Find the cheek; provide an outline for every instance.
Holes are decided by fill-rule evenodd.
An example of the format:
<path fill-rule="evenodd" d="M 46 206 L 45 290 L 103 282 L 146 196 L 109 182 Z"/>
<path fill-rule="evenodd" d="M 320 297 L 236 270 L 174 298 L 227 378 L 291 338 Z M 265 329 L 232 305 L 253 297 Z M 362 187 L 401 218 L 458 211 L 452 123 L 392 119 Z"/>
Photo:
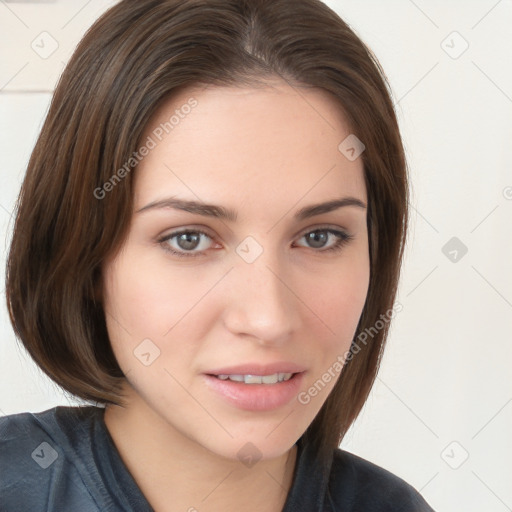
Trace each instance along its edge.
<path fill-rule="evenodd" d="M 165 331 L 169 329 L 173 316 L 164 314 L 166 296 L 173 288 L 165 287 L 162 279 L 156 281 L 154 267 L 136 259 L 136 255 L 127 251 L 110 264 L 104 271 L 104 305 L 107 327 L 111 344 L 117 359 L 124 368 L 129 366 L 135 348 L 145 339 L 153 340 L 160 345 L 158 340 Z"/>
<path fill-rule="evenodd" d="M 132 368 L 134 353 L 143 340 L 149 339 L 154 343 L 163 356 L 158 359 L 159 364 L 169 358 L 170 342 L 174 339 L 183 339 L 184 334 L 189 339 L 193 339 L 201 325 L 197 318 L 201 309 L 198 305 L 210 286 L 205 286 L 213 279 L 199 279 L 196 272 L 172 268 L 145 256 L 134 248 L 129 248 L 124 252 L 104 270 L 104 304 L 108 332 L 116 358 L 124 369 Z M 179 350 L 180 356 L 187 357 L 187 352 L 194 350 L 193 344 L 173 343 L 172 354 Z"/>
<path fill-rule="evenodd" d="M 146 338 L 152 339 L 165 353 L 170 340 L 186 336 L 188 340 L 199 339 L 222 312 L 222 308 L 231 307 L 212 288 L 218 280 L 219 270 L 213 271 L 208 267 L 184 268 L 163 264 L 161 259 L 153 259 L 131 247 L 124 252 L 104 270 L 104 291 L 107 326 L 113 349 L 117 358 L 130 362 L 135 348 Z M 297 280 L 294 285 L 304 304 L 296 303 L 302 313 L 303 335 L 314 338 L 316 346 L 322 347 L 321 353 L 326 360 L 349 347 L 365 302 L 369 279 L 369 262 L 362 252 L 355 251 L 335 269 L 313 275 L 307 272 L 294 276 Z M 182 354 L 193 350 L 192 343 L 174 347 L 173 351 L 179 350 Z M 302 334 L 296 333 L 300 339 Z"/>
<path fill-rule="evenodd" d="M 105 272 L 105 306 L 112 317 L 112 323 L 116 320 L 135 339 L 146 336 L 155 335 L 161 336 L 170 329 L 181 311 L 181 304 L 187 301 L 187 296 L 193 293 L 189 286 L 180 281 L 179 272 L 169 276 L 162 272 L 163 269 L 152 261 L 145 259 L 132 250 L 123 254 L 122 258 L 118 258 Z"/>
<path fill-rule="evenodd" d="M 329 334 L 323 338 L 333 347 L 337 349 L 349 346 L 353 337 L 366 300 L 369 284 L 370 273 L 369 268 L 369 260 L 363 257 L 352 264 L 343 267 L 330 278 L 320 293 L 310 295 L 314 301 L 313 311 L 318 311 L 319 318 L 330 328 L 325 331 Z"/>
<path fill-rule="evenodd" d="M 361 264 L 350 266 L 340 270 L 329 282 L 328 286 L 323 288 L 322 294 L 310 294 L 312 309 L 321 320 L 318 324 L 316 317 L 311 320 L 315 324 L 309 329 L 310 337 L 314 340 L 314 344 L 309 344 L 308 350 L 310 355 L 309 360 L 314 361 L 308 376 L 297 399 L 300 404 L 306 406 L 310 417 L 315 416 L 327 398 L 341 375 L 345 358 L 355 336 L 357 326 L 366 300 L 369 282 L 369 262 L 364 263 L 364 258 Z"/>

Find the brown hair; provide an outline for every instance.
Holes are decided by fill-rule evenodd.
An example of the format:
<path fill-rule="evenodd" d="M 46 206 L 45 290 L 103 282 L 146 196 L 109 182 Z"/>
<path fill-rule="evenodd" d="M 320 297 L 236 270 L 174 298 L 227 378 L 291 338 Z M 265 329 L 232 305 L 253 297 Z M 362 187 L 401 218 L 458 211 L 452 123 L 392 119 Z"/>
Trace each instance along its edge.
<path fill-rule="evenodd" d="M 368 198 L 367 220 L 370 250 L 370 283 L 366 301 L 355 336 L 376 324 L 395 301 L 406 234 L 408 193 L 407 165 L 386 77 L 372 53 L 338 15 L 318 0 L 123 0 L 103 14 L 85 34 L 59 80 L 45 123 L 32 153 L 16 207 L 16 221 L 6 269 L 6 291 L 9 314 L 16 334 L 38 365 L 49 377 L 73 395 L 93 402 L 123 404 L 119 385 L 124 377 L 111 350 L 102 305 L 94 296 L 101 281 L 101 263 L 120 248 L 128 232 L 132 211 L 134 173 L 128 173 L 109 193 L 108 200 L 102 200 L 93 192 L 106 183 L 137 149 L 146 124 L 160 104 L 181 88 L 200 84 L 254 86 L 279 77 L 295 87 L 315 87 L 329 92 L 342 109 L 353 133 L 367 146 L 362 154 Z M 322 457 L 336 448 L 364 405 L 374 381 L 389 328 L 389 321 L 347 363 L 329 397 L 303 436 Z"/>

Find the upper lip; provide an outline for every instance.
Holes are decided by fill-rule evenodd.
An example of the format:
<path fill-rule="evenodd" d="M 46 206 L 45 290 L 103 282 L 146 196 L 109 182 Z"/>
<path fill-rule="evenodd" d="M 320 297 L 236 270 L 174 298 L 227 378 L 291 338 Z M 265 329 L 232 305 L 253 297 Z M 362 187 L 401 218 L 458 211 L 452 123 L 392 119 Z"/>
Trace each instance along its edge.
<path fill-rule="evenodd" d="M 248 363 L 214 369 L 204 373 L 211 375 L 260 375 L 258 376 L 272 375 L 276 373 L 299 373 L 307 370 L 304 366 L 289 362 L 277 362 L 266 364 L 256 363 Z"/>

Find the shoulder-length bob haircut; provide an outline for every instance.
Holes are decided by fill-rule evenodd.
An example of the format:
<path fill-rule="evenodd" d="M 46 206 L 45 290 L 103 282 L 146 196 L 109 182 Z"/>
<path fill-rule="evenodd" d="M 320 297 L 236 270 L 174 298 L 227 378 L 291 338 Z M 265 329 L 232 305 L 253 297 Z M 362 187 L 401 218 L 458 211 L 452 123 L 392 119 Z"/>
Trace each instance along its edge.
<path fill-rule="evenodd" d="M 339 16 L 319 0 L 122 0 L 103 14 L 86 33 L 73 54 L 58 83 L 43 127 L 32 153 L 16 205 L 16 217 L 6 270 L 6 292 L 9 315 L 16 334 L 39 367 L 55 382 L 74 396 L 99 404 L 124 404 L 120 386 L 124 376 L 111 350 L 101 299 L 97 298 L 102 262 L 121 247 L 128 233 L 133 207 L 133 180 L 136 167 L 110 189 L 107 200 L 98 192 L 140 147 L 143 131 L 155 110 L 174 93 L 187 86 L 208 85 L 254 87 L 280 78 L 293 87 L 312 87 L 328 91 L 341 108 L 352 131 L 364 144 L 363 160 L 368 202 L 367 217 L 370 257 L 370 281 L 367 297 L 352 345 L 356 350 L 347 360 L 335 387 L 302 438 L 314 444 L 320 457 L 336 449 L 363 406 L 376 377 L 390 322 L 382 322 L 382 314 L 389 314 L 395 300 L 405 244 L 408 212 L 407 164 L 387 80 L 375 56 Z M 371 338 L 360 344 L 359 335 L 373 328 Z"/>

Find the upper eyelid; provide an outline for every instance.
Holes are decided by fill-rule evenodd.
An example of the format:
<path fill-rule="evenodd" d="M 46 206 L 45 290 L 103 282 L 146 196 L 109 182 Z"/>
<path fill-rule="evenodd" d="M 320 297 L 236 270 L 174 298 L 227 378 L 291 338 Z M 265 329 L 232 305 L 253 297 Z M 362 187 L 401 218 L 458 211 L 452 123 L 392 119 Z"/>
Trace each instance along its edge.
<path fill-rule="evenodd" d="M 165 234 L 158 236 L 159 239 L 172 237 L 183 233 L 196 232 L 204 234 L 208 236 L 213 239 L 217 236 L 210 234 L 211 229 L 203 226 L 188 226 L 184 227 L 174 228 Z M 319 230 L 327 230 L 342 231 L 348 235 L 350 234 L 350 230 L 344 227 L 335 225 L 327 224 L 321 224 L 321 225 L 313 227 L 304 228 L 298 231 L 293 237 L 302 236 L 308 233 Z"/>
<path fill-rule="evenodd" d="M 209 237 L 214 243 L 218 243 L 215 236 L 209 234 L 209 229 L 204 227 L 193 227 L 176 228 L 168 233 L 158 237 L 158 242 L 163 242 L 168 241 L 181 234 L 190 232 L 195 233 L 203 234 Z M 343 233 L 348 238 L 352 238 L 354 237 L 349 230 L 343 227 L 325 224 L 314 227 L 305 228 L 294 235 L 294 240 L 300 238 L 309 233 L 316 231 L 335 231 Z"/>

